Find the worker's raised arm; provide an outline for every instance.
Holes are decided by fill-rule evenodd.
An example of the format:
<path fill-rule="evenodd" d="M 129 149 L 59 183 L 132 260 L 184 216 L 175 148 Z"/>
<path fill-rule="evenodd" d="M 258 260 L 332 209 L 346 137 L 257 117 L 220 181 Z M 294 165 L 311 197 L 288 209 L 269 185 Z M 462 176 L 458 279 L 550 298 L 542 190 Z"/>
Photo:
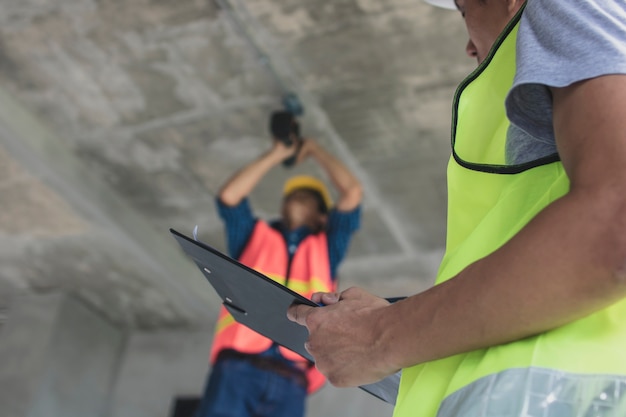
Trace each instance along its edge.
<path fill-rule="evenodd" d="M 310 139 L 303 139 L 303 143 L 300 151 L 298 154 L 298 162 L 308 157 L 312 157 L 325 170 L 339 194 L 339 198 L 335 207 L 337 210 L 346 212 L 354 209 L 362 202 L 362 187 L 360 182 L 354 174 L 348 169 L 344 163 L 330 153 L 314 140 Z"/>
<path fill-rule="evenodd" d="M 229 206 L 236 206 L 241 200 L 249 195 L 263 177 L 275 166 L 279 164 L 287 158 L 293 155 L 296 150 L 296 145 L 286 146 L 282 141 L 274 140 L 272 148 L 264 153 L 242 168 L 229 178 L 219 191 L 219 199 L 225 204 Z"/>

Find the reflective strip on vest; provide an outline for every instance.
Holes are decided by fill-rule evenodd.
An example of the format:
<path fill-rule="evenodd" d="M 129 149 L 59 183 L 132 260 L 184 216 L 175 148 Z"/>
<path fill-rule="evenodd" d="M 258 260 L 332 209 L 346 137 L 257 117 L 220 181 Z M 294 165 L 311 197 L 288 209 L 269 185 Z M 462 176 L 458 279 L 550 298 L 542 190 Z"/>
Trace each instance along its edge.
<path fill-rule="evenodd" d="M 622 301 L 581 319 L 542 334 L 517 341 L 421 364 L 403 370 L 394 417 L 457 417 L 478 416 L 503 417 L 592 417 L 597 404 L 602 411 L 601 417 L 623 417 L 623 383 L 626 372 L 626 301 Z M 515 42 L 522 9 L 505 29 L 487 58 L 456 90 L 453 117 L 453 153 L 448 166 L 448 231 L 445 254 L 439 270 L 436 283 L 441 283 L 455 276 L 469 265 L 497 250 L 529 222 L 537 213 L 569 191 L 569 181 L 556 155 L 518 166 L 506 166 L 504 150 L 508 125 L 504 105 L 505 98 L 512 84 L 515 67 Z M 542 402 L 551 400 L 579 406 L 575 414 L 562 414 L 558 405 L 542 408 Z M 597 402 L 605 397 L 613 399 L 612 404 Z M 555 392 L 560 380 L 566 390 Z M 616 388 L 612 396 L 602 386 Z M 541 409 L 545 414 L 532 414 Z M 556 385 L 541 383 L 549 380 Z"/>
<path fill-rule="evenodd" d="M 530 367 L 531 368 L 511 369 L 484 377 L 453 393 L 444 400 L 438 413 L 438 417 L 571 417 L 619 417 L 626 416 L 626 375 L 596 375 L 564 373 L 556 370 Z M 520 395 L 520 387 L 524 387 L 525 395 Z"/>
<path fill-rule="evenodd" d="M 292 259 L 287 287 L 309 299 L 315 291 L 329 292 L 335 290 L 335 285 L 330 275 L 330 264 L 326 234 L 309 235 L 300 243 Z M 284 285 L 289 261 L 287 249 L 283 236 L 264 222 L 258 220 L 250 238 L 239 260 L 242 263 L 262 273 L 275 281 Z M 259 353 L 268 349 L 272 344 L 271 340 L 238 323 L 226 309 L 222 307 L 217 321 L 210 359 L 212 364 L 221 350 L 231 348 L 244 353 Z M 316 391 L 324 384 L 325 379 L 321 373 L 304 358 L 290 350 L 280 347 L 280 352 L 285 358 L 301 364 L 307 375 L 309 393 Z"/>

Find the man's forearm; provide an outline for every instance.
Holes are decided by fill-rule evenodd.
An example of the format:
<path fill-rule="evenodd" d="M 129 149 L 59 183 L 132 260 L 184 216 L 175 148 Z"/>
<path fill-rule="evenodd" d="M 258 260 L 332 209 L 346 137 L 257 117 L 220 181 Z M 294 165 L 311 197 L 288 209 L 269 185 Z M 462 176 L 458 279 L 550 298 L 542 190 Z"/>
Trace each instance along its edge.
<path fill-rule="evenodd" d="M 614 226 L 622 214 L 618 205 L 605 205 L 603 196 L 572 193 L 552 204 L 541 213 L 510 241 L 491 255 L 473 264 L 448 281 L 391 306 L 383 311 L 378 331 L 382 339 L 390 342 L 381 355 L 391 355 L 396 367 L 405 367 L 459 353 L 513 341 L 551 329 L 583 317 L 626 297 L 626 278 L 622 270 L 625 248 L 619 231 Z M 603 219 L 595 222 L 581 221 L 589 218 Z"/>
<path fill-rule="evenodd" d="M 310 153 L 320 165 L 327 173 L 340 194 L 340 199 L 337 204 L 338 209 L 344 211 L 349 211 L 353 209 L 360 203 L 362 196 L 362 190 L 360 182 L 352 172 L 339 160 L 319 145 L 315 143 L 311 148 Z"/>
<path fill-rule="evenodd" d="M 244 198 L 249 195 L 261 179 L 275 166 L 282 161 L 282 156 L 271 150 L 269 150 L 234 174 L 224 185 L 219 192 L 219 198 L 225 204 L 231 206 L 235 206 Z"/>

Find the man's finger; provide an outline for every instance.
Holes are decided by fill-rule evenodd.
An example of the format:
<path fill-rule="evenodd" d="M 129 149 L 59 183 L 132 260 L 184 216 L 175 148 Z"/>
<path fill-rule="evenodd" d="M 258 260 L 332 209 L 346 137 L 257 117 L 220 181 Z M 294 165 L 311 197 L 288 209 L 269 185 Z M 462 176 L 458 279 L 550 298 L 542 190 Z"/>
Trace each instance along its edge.
<path fill-rule="evenodd" d="M 302 304 L 292 304 L 289 308 L 287 312 L 287 316 L 289 320 L 293 321 L 303 326 L 306 326 L 306 318 L 313 308 L 313 307 Z"/>
<path fill-rule="evenodd" d="M 334 304 L 339 301 L 339 293 L 335 292 L 328 293 L 326 292 L 317 292 L 311 295 L 311 300 L 314 302 L 321 305 L 329 305 Z"/>

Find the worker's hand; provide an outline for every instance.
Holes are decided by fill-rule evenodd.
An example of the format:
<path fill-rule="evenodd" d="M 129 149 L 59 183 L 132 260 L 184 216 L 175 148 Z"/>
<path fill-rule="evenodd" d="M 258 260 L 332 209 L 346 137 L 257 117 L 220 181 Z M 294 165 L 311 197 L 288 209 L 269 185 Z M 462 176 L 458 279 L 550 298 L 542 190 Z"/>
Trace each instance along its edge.
<path fill-rule="evenodd" d="M 338 302 L 340 297 L 340 294 L 336 292 L 329 293 L 327 292 L 317 292 L 312 295 L 311 300 L 316 303 L 322 305 L 329 305 L 334 304 Z"/>
<path fill-rule="evenodd" d="M 294 155 L 294 154 L 298 149 L 298 145 L 296 141 L 293 141 L 292 145 L 286 145 L 282 140 L 273 139 L 273 145 L 272 152 L 278 161 L 282 162 L 284 160 Z"/>
<path fill-rule="evenodd" d="M 378 328 L 379 319 L 384 309 L 390 305 L 385 299 L 374 296 L 361 289 L 354 287 L 339 294 L 333 293 L 316 293 L 312 298 L 314 302 L 326 304 L 324 307 L 312 307 L 300 304 L 292 305 L 288 311 L 288 318 L 308 328 L 309 338 L 305 345 L 308 352 L 313 356 L 316 366 L 328 379 L 331 384 L 341 387 L 362 385 L 376 382 L 398 371 L 387 364 L 387 359 L 383 329 Z"/>
<path fill-rule="evenodd" d="M 300 163 L 306 159 L 310 156 L 314 154 L 318 146 L 318 145 L 313 139 L 307 138 L 302 138 L 301 141 L 302 143 L 298 152 L 296 163 Z"/>

